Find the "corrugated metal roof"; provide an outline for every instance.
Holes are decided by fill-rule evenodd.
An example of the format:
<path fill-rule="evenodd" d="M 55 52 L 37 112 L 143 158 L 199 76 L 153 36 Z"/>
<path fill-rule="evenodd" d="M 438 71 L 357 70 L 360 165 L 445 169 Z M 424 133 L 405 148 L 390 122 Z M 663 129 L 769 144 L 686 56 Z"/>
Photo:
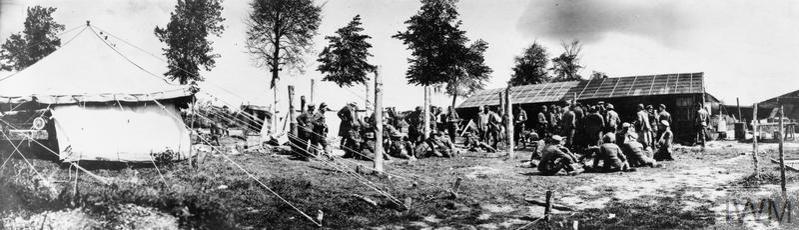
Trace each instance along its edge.
<path fill-rule="evenodd" d="M 551 83 L 517 86 L 511 88 L 511 99 L 514 104 L 544 103 L 561 101 L 571 99 L 573 95 L 577 95 L 578 100 L 622 97 L 679 94 L 687 94 L 704 93 L 704 83 L 703 72 L 697 73 L 685 73 L 654 75 L 635 76 L 589 80 Z M 491 89 L 480 91 L 459 105 L 458 108 L 477 107 L 483 105 L 499 105 L 498 93 L 505 90 L 501 89 Z"/>

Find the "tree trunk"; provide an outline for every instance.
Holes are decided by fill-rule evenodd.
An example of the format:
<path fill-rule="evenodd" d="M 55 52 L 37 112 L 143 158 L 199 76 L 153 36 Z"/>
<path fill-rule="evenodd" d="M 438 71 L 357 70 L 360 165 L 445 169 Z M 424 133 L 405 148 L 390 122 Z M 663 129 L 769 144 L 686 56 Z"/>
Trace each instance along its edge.
<path fill-rule="evenodd" d="M 375 96 L 374 103 L 375 130 L 375 146 L 374 167 L 375 171 L 380 172 L 384 172 L 383 163 L 384 150 L 383 147 L 383 130 L 382 103 L 382 79 L 381 79 L 378 71 L 376 69 L 375 73 L 374 84 L 375 84 L 374 89 Z"/>
<path fill-rule="evenodd" d="M 451 104 L 453 111 L 455 107 L 456 105 L 456 101 L 457 95 L 458 97 L 457 90 L 452 97 L 452 104 Z"/>
<path fill-rule="evenodd" d="M 429 91 L 429 86 L 424 86 L 424 93 L 423 114 L 423 136 L 425 140 L 429 138 L 430 130 L 430 106 L 429 99 L 430 95 Z"/>

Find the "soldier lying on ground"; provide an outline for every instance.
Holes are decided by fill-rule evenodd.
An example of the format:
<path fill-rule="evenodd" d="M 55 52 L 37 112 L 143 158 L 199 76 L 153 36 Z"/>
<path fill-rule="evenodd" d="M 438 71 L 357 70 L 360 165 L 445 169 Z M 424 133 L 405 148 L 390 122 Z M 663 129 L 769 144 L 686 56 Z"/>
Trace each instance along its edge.
<path fill-rule="evenodd" d="M 577 163 L 578 161 L 577 156 L 570 152 L 567 148 L 563 146 L 563 138 L 557 135 L 553 135 L 549 144 L 544 149 L 542 152 L 542 159 L 538 166 L 538 170 L 544 175 L 556 175 L 562 170 L 566 171 L 567 175 L 575 175 L 580 174 L 583 170 L 581 165 Z"/>
<path fill-rule="evenodd" d="M 451 158 L 457 154 L 454 144 L 446 137 L 440 132 L 436 132 L 434 131 L 430 137 L 425 141 L 419 143 L 415 148 L 415 153 L 417 158 L 434 157 L 444 157 Z"/>
<path fill-rule="evenodd" d="M 482 142 L 480 137 L 478 136 L 477 131 L 470 127 L 469 127 L 467 132 L 464 134 L 465 138 L 465 142 L 464 144 L 465 148 L 469 151 L 476 152 L 487 152 L 491 153 L 496 152 L 496 150 L 484 142 Z"/>

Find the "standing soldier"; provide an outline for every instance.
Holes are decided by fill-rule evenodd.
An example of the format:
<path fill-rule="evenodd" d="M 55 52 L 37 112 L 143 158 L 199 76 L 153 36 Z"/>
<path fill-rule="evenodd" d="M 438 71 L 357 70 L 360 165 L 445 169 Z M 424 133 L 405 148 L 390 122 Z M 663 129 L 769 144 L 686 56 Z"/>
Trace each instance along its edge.
<path fill-rule="evenodd" d="M 708 125 L 709 119 L 709 115 L 707 111 L 705 110 L 704 106 L 701 102 L 698 106 L 699 107 L 696 116 L 695 126 L 697 130 L 696 131 L 696 138 L 698 143 L 701 143 L 702 148 L 704 151 L 706 139 L 706 130 Z"/>
<path fill-rule="evenodd" d="M 488 114 L 488 134 L 489 132 L 488 138 L 486 142 L 490 144 L 495 150 L 500 139 L 502 127 L 502 119 L 496 111 L 498 107 L 493 107 Z"/>
<path fill-rule="evenodd" d="M 314 151 L 310 148 L 311 144 L 311 140 L 313 137 L 313 125 L 311 121 L 313 114 L 314 109 L 315 111 L 315 105 L 311 104 L 307 105 L 307 110 L 304 111 L 296 118 L 297 122 L 297 135 L 295 138 L 299 139 L 297 145 L 297 146 L 305 150 L 299 154 L 301 155 L 314 154 Z"/>
<path fill-rule="evenodd" d="M 326 139 L 328 132 L 328 127 L 326 123 L 325 113 L 332 110 L 328 108 L 327 104 L 323 102 L 320 105 L 317 112 L 313 116 L 311 120 L 313 125 L 312 144 L 314 146 L 320 146 L 321 144 L 322 149 L 325 154 L 329 153 L 329 149 L 328 144 Z"/>
<path fill-rule="evenodd" d="M 585 141 L 584 125 L 583 123 L 586 113 L 587 109 L 584 109 L 583 105 L 579 102 L 575 102 L 573 106 L 571 107 L 574 114 L 574 119 L 575 123 L 574 130 L 574 138 L 571 142 L 571 147 L 574 149 L 578 149 L 584 145 Z"/>
<path fill-rule="evenodd" d="M 658 110 L 659 112 L 657 117 L 658 123 L 655 124 L 661 124 L 662 122 L 663 121 L 667 121 L 670 125 L 672 122 L 671 114 L 670 113 L 666 111 L 666 107 L 664 104 L 660 104 L 658 108 Z M 664 130 L 658 129 L 657 138 L 659 139 L 661 136 Z"/>
<path fill-rule="evenodd" d="M 595 145 L 599 145 L 600 139 L 602 135 L 602 128 L 604 127 L 605 123 L 603 118 L 600 114 L 596 106 L 591 106 L 588 110 L 589 114 L 585 118 L 583 123 L 584 129 L 585 144 L 589 146 Z"/>
<path fill-rule="evenodd" d="M 488 129 L 489 111 L 484 107 L 486 106 L 480 106 L 480 112 L 479 112 L 477 117 L 475 123 L 477 127 L 478 134 L 482 142 L 488 143 L 488 135 L 489 137 Z"/>
<path fill-rule="evenodd" d="M 561 120 L 561 125 L 562 133 L 565 137 L 565 146 L 569 148 L 574 148 L 574 139 L 576 130 L 576 116 L 571 107 L 567 105 L 567 106 L 563 108 L 564 111 Z"/>
<path fill-rule="evenodd" d="M 652 105 L 648 105 L 647 104 L 646 109 L 648 116 L 648 120 L 650 124 L 651 128 L 650 135 L 652 140 L 649 144 L 649 146 L 652 146 L 654 151 L 655 141 L 656 143 L 655 137 L 657 136 L 659 124 L 657 117 L 657 113 L 655 111 L 653 106 Z"/>
<path fill-rule="evenodd" d="M 548 114 L 547 107 L 543 105 L 542 104 L 541 109 L 537 115 L 537 126 L 536 126 L 538 133 L 539 137 L 542 138 L 548 137 L 547 133 L 549 129 L 548 120 L 547 118 Z"/>
<path fill-rule="evenodd" d="M 414 145 L 419 142 L 423 140 L 423 114 L 422 107 L 417 106 L 413 112 L 409 114 L 410 118 L 408 119 L 409 125 L 409 130 L 408 135 L 410 140 Z"/>
<path fill-rule="evenodd" d="M 461 120 L 458 114 L 452 106 L 448 106 L 448 112 L 444 115 L 444 119 L 443 119 L 446 123 L 446 128 L 450 139 L 454 144 L 455 140 L 456 135 L 457 137 L 457 132 L 459 128 L 458 125 Z"/>
<path fill-rule="evenodd" d="M 345 151 L 344 157 L 347 158 L 354 157 L 360 149 L 361 138 L 360 133 L 362 125 L 357 113 L 357 102 L 351 102 L 336 113 L 341 120 L 339 134 L 342 138 L 341 148 Z"/>
<path fill-rule="evenodd" d="M 560 127 L 560 121 L 562 112 L 560 108 L 559 107 L 555 105 L 551 105 L 550 108 L 548 120 L 549 124 L 549 129 L 550 127 L 549 133 L 553 135 L 559 134 L 560 130 L 559 125 Z"/>
<path fill-rule="evenodd" d="M 444 129 L 445 131 L 446 129 L 444 125 L 445 121 L 445 115 L 443 111 L 442 107 L 434 106 L 432 112 L 433 110 L 433 117 L 430 118 L 432 118 L 434 122 L 430 122 L 435 124 L 435 128 L 431 130 L 436 130 L 443 133 Z"/>
<path fill-rule="evenodd" d="M 519 142 L 525 142 L 524 137 L 524 132 L 526 127 L 526 123 L 528 119 L 528 117 L 526 111 L 519 106 L 517 104 L 516 109 L 518 111 L 515 117 L 514 128 L 514 142 L 515 140 L 517 146 L 520 145 Z"/>
<path fill-rule="evenodd" d="M 651 132 L 652 128 L 649 122 L 648 113 L 647 113 L 643 104 L 638 104 L 638 111 L 636 114 L 635 129 L 639 136 L 639 142 L 644 145 L 644 149 L 651 147 L 652 139 Z"/>
<path fill-rule="evenodd" d="M 614 106 L 611 104 L 609 102 L 606 106 L 607 111 L 606 112 L 605 119 L 607 123 L 606 124 L 606 132 L 614 133 L 617 131 L 618 127 L 621 123 L 621 121 L 618 114 L 615 110 Z"/>

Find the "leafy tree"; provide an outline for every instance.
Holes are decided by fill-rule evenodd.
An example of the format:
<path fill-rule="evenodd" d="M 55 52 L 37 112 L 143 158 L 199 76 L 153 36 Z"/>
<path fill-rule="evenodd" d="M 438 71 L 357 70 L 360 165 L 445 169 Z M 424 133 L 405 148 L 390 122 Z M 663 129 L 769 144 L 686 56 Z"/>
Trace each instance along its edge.
<path fill-rule="evenodd" d="M 255 56 L 256 65 L 268 68 L 272 75 L 270 88 L 274 88 L 279 80 L 279 72 L 285 66 L 298 69 L 304 64 L 303 55 L 311 50 L 313 43 L 312 39 L 317 33 L 321 19 L 321 6 L 314 5 L 313 0 L 255 0 L 250 3 L 252 10 L 246 23 L 248 27 L 246 48 L 250 54 Z"/>
<path fill-rule="evenodd" d="M 53 7 L 34 6 L 27 8 L 27 15 L 24 24 L 24 30 L 20 33 L 12 34 L 0 47 L 0 70 L 21 70 L 35 63 L 44 57 L 55 51 L 62 44 L 58 34 L 65 29 L 64 25 L 56 23 L 52 15 L 57 9 Z"/>
<path fill-rule="evenodd" d="M 170 21 L 165 28 L 155 27 L 154 32 L 157 38 L 162 42 L 166 43 L 167 47 L 163 49 L 164 53 L 168 60 L 169 69 L 164 75 L 173 80 L 178 80 L 180 84 L 186 84 L 192 81 L 200 81 L 204 80 L 199 74 L 200 68 L 210 71 L 215 65 L 215 59 L 221 56 L 217 54 L 213 54 L 212 41 L 208 40 L 209 35 L 220 36 L 224 29 L 222 23 L 225 19 L 221 17 L 222 6 L 220 0 L 178 0 L 174 10 L 171 14 Z"/>
<path fill-rule="evenodd" d="M 513 72 L 509 83 L 513 86 L 535 84 L 546 83 L 549 79 L 547 67 L 549 60 L 547 52 L 545 48 L 536 42 L 534 42 L 531 46 L 525 49 L 523 55 L 515 57 L 515 61 L 516 65 L 512 68 Z"/>
<path fill-rule="evenodd" d="M 405 22 L 408 26 L 406 31 L 398 33 L 392 37 L 402 40 L 412 52 L 413 57 L 408 59 L 410 66 L 406 73 L 409 83 L 426 86 L 450 82 L 452 77 L 463 73 L 461 66 L 465 63 L 462 59 L 468 51 L 466 44 L 468 40 L 465 35 L 465 31 L 460 29 L 461 22 L 455 4 L 458 0 L 421 0 L 422 4 L 420 11 Z"/>
<path fill-rule="evenodd" d="M 284 66 L 302 71 L 301 67 L 304 63 L 303 55 L 311 50 L 313 43 L 313 38 L 317 33 L 321 19 L 321 6 L 314 5 L 313 0 L 253 0 L 250 4 L 252 9 L 246 22 L 248 28 L 247 33 L 246 47 L 248 52 L 253 55 L 256 66 L 267 68 L 271 73 L 270 87 L 274 94 L 274 102 L 271 109 L 273 114 L 277 114 L 278 103 L 279 99 L 277 86 L 279 79 L 279 73 Z M 269 131 L 276 134 L 277 124 L 277 119 L 273 119 L 272 130 Z"/>
<path fill-rule="evenodd" d="M 329 41 L 329 45 L 322 50 L 317 61 L 322 63 L 316 70 L 328 74 L 321 80 L 334 82 L 340 86 L 351 86 L 354 84 L 364 84 L 368 78 L 367 73 L 376 71 L 376 66 L 369 64 L 366 59 L 371 56 L 368 50 L 372 45 L 366 41 L 371 36 L 360 34 L 363 30 L 360 15 L 356 15 L 348 25 L 335 31 L 336 35 L 324 37 Z"/>
<path fill-rule="evenodd" d="M 555 75 L 555 76 L 552 80 L 557 82 L 566 81 L 571 81 L 580 80 L 581 76 L 577 72 L 584 67 L 579 64 L 579 55 L 582 49 L 582 46 L 578 40 L 575 40 L 568 44 L 564 42 L 562 45 L 564 51 L 561 55 L 557 57 L 552 59 L 553 63 L 552 69 Z"/>
<path fill-rule="evenodd" d="M 418 12 L 405 22 L 407 29 L 403 32 L 399 32 L 392 37 L 403 41 L 412 52 L 412 58 L 408 59 L 410 66 L 406 73 L 409 84 L 421 85 L 425 86 L 425 92 L 429 86 L 453 83 L 447 86 L 453 95 L 459 95 L 458 89 L 468 85 L 457 83 L 471 77 L 488 75 L 479 73 L 473 69 L 479 69 L 472 61 L 478 58 L 470 58 L 470 54 L 479 53 L 482 57 L 482 51 L 474 52 L 466 45 L 469 40 L 465 35 L 465 31 L 460 29 L 462 22 L 458 18 L 459 14 L 456 6 L 457 0 L 421 0 L 422 6 Z M 425 116 L 429 115 L 429 94 L 425 93 L 423 112 Z M 429 126 L 429 119 L 425 117 L 424 122 L 425 137 L 427 137 Z M 472 86 L 481 85 L 473 82 Z M 480 82 L 479 79 L 469 79 Z M 475 46 L 476 50 L 480 45 Z"/>
<path fill-rule="evenodd" d="M 449 95 L 453 97 L 452 102 L 453 109 L 455 106 L 456 100 L 458 96 L 470 96 L 476 91 L 484 89 L 485 83 L 490 77 L 493 70 L 485 64 L 484 54 L 488 47 L 488 43 L 480 39 L 471 44 L 466 54 L 463 68 L 463 73 L 459 75 L 455 75 L 450 82 L 447 83 L 446 92 Z"/>

